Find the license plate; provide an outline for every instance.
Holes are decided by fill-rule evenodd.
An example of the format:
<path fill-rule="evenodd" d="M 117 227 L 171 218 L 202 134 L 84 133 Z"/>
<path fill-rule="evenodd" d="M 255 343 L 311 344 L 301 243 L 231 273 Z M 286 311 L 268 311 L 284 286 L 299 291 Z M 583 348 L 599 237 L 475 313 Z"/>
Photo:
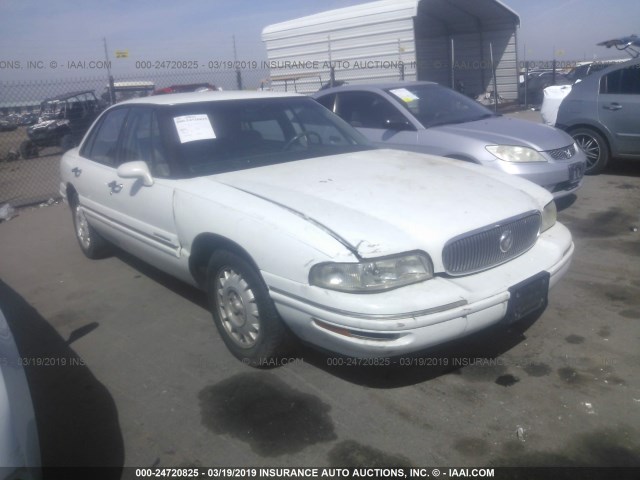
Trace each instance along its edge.
<path fill-rule="evenodd" d="M 505 320 L 506 323 L 513 323 L 536 311 L 544 309 L 547 306 L 550 274 L 547 272 L 542 272 L 538 274 L 510 288 L 509 287 L 510 296 L 507 313 Z"/>
<path fill-rule="evenodd" d="M 576 163 L 576 164 L 569 165 L 568 169 L 569 175 L 569 181 L 572 182 L 580 180 L 584 175 L 585 168 L 584 164 L 580 163 Z"/>

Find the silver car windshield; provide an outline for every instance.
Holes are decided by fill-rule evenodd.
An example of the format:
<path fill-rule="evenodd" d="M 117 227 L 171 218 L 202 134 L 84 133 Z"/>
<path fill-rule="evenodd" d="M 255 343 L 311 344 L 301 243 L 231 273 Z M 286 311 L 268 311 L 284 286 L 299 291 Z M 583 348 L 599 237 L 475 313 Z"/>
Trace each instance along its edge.
<path fill-rule="evenodd" d="M 453 90 L 435 84 L 425 85 L 405 86 L 387 89 L 386 92 L 396 97 L 405 108 L 426 128 L 441 125 L 471 122 L 494 116 L 495 114 L 475 101 Z"/>
<path fill-rule="evenodd" d="M 220 101 L 186 104 L 173 106 L 165 123 L 177 148 L 177 158 L 185 174 L 189 176 L 207 175 L 350 152 L 374 148 L 363 136 L 345 122 L 309 98 L 300 97 Z"/>

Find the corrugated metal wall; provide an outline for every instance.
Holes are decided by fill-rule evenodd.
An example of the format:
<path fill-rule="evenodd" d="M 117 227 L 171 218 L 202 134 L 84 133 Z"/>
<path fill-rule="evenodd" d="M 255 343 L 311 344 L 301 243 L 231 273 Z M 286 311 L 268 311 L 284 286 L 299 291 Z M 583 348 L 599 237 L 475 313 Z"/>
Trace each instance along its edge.
<path fill-rule="evenodd" d="M 502 4 L 493 0 L 385 0 L 331 11 L 270 26 L 264 29 L 263 36 L 269 58 L 273 89 L 284 90 L 285 82 L 289 90 L 293 90 L 293 78 L 298 92 L 312 93 L 329 80 L 329 60 L 336 66 L 336 80 L 346 80 L 351 83 L 364 82 L 395 81 L 400 78 L 400 63 L 404 64 L 404 79 L 409 80 L 431 80 L 453 88 L 464 85 L 464 92 L 475 96 L 493 89 L 489 44 L 493 46 L 499 95 L 508 100 L 517 100 L 516 15 L 506 10 Z"/>
<path fill-rule="evenodd" d="M 336 68 L 336 80 L 369 81 L 399 80 L 399 62 L 406 65 L 405 71 L 407 79 L 415 79 L 415 48 L 413 26 L 416 0 L 404 1 L 387 1 L 377 2 L 365 9 L 362 5 L 324 13 L 268 27 L 262 32 L 271 68 L 271 76 L 276 79 L 284 77 L 296 78 L 297 91 L 308 93 L 318 90 L 320 79 L 324 83 L 329 81 L 330 61 Z M 313 68 L 302 69 L 297 65 L 287 68 L 287 62 L 302 61 Z M 272 81 L 273 89 L 283 89 L 284 81 Z M 292 80 L 287 82 L 291 89 Z"/>

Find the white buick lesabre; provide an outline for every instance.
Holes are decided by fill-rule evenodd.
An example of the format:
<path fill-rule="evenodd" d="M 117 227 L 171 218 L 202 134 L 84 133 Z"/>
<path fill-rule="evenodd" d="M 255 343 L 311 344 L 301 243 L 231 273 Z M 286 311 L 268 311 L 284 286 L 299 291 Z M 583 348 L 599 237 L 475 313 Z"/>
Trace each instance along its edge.
<path fill-rule="evenodd" d="M 552 195 L 533 183 L 461 162 L 407 152 L 375 149 L 350 126 L 311 99 L 300 95 L 244 92 L 207 92 L 142 98 L 112 106 L 99 117 L 80 144 L 61 158 L 61 193 L 71 206 L 77 240 L 88 258 L 104 256 L 114 244 L 153 265 L 207 291 L 214 322 L 232 354 L 253 364 L 285 354 L 295 336 L 322 349 L 356 357 L 386 357 L 418 351 L 502 321 L 510 323 L 546 307 L 548 289 L 567 271 L 574 248 L 569 230 L 557 222 Z"/>

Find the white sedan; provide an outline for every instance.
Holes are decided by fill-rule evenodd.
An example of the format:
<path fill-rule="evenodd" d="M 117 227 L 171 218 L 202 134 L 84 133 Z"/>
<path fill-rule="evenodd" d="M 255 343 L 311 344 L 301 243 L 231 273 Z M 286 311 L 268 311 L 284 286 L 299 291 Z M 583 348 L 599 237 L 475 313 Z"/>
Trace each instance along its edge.
<path fill-rule="evenodd" d="M 62 156 L 60 191 L 72 209 L 76 235 L 81 249 L 90 259 L 106 255 L 114 244 L 176 277 L 206 290 L 215 324 L 230 352 L 254 366 L 287 353 L 295 337 L 326 350 L 356 357 L 390 357 L 421 350 L 501 322 L 510 323 L 546 307 L 548 289 L 567 271 L 574 249 L 569 231 L 557 221 L 552 194 L 528 181 L 453 160 L 401 151 L 374 149 L 357 131 L 311 99 L 300 95 L 247 92 L 205 92 L 142 98 L 114 105 L 98 118 L 79 146 Z"/>

